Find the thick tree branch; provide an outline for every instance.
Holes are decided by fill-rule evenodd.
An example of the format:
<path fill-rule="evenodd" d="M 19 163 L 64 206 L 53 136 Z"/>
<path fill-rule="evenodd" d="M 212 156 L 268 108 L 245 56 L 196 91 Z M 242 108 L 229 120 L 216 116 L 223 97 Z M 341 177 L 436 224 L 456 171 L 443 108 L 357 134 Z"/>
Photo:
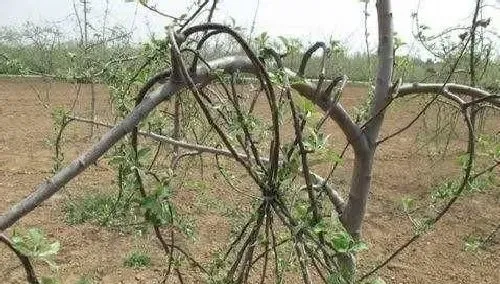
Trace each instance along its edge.
<path fill-rule="evenodd" d="M 0 230 L 5 230 L 44 201 L 49 198 L 68 182 L 86 169 L 90 165 L 96 162 L 103 154 L 128 133 L 160 103 L 174 94 L 184 86 L 177 84 L 173 84 L 169 81 L 158 91 L 151 94 L 144 99 L 142 103 L 135 108 L 123 121 L 108 132 L 94 145 L 90 149 L 54 175 L 53 177 L 42 182 L 30 195 L 14 206 L 6 213 L 0 217 Z"/>
<path fill-rule="evenodd" d="M 359 127 L 349 115 L 340 103 L 333 101 L 329 94 L 322 93 L 318 96 L 315 96 L 316 87 L 314 83 L 306 81 L 304 82 L 290 84 L 300 95 L 313 102 L 325 112 L 330 112 L 330 116 L 338 125 L 343 132 L 348 142 L 352 145 L 355 152 L 362 154 L 368 150 L 368 145 L 364 135 Z M 288 69 L 287 72 L 293 74 Z"/>
<path fill-rule="evenodd" d="M 381 126 L 384 119 L 384 111 L 381 111 L 391 98 L 391 84 L 393 68 L 393 62 L 394 46 L 393 33 L 392 14 L 390 1 L 386 0 L 378 0 L 376 6 L 377 6 L 378 24 L 378 61 L 378 67 L 374 98 L 374 102 L 371 111 L 372 117 L 375 117 L 370 123 L 366 125 L 365 131 L 369 141 L 372 146 L 376 140 Z"/>
<path fill-rule="evenodd" d="M 368 144 L 369 149 L 355 156 L 354 166 L 349 197 L 344 211 L 341 217 L 341 221 L 353 238 L 360 238 L 362 221 L 363 221 L 366 209 L 369 191 L 371 186 L 371 178 L 373 159 L 375 151 L 375 143 L 384 119 L 385 107 L 392 98 L 391 84 L 394 56 L 393 28 L 391 4 L 389 0 L 378 0 L 376 4 L 377 8 L 378 24 L 378 67 L 376 84 L 374 98 L 371 111 L 371 117 L 375 117 L 364 127 L 364 137 Z M 356 273 L 352 270 L 352 274 Z"/>

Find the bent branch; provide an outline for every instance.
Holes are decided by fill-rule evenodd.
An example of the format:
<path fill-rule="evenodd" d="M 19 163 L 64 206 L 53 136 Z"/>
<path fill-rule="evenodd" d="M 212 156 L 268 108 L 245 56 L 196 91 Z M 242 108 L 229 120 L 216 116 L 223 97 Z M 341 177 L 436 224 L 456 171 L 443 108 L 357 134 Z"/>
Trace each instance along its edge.
<path fill-rule="evenodd" d="M 457 95 L 467 96 L 473 99 L 477 100 L 481 99 L 482 100 L 474 103 L 487 102 L 493 106 L 500 107 L 500 99 L 498 96 L 481 89 L 464 85 L 449 83 L 444 86 L 448 91 L 453 93 Z M 400 87 L 398 93 L 397 98 L 413 94 L 437 94 L 446 96 L 447 95 L 444 88 L 442 83 L 434 83 L 432 84 L 405 84 Z"/>
<path fill-rule="evenodd" d="M 19 259 L 23 266 L 26 272 L 26 275 L 28 283 L 33 284 L 38 284 L 40 283 L 37 278 L 35 271 L 32 264 L 31 263 L 29 258 L 20 251 L 16 249 L 14 245 L 4 233 L 0 233 L 0 242 L 2 242 L 14 252 Z"/>

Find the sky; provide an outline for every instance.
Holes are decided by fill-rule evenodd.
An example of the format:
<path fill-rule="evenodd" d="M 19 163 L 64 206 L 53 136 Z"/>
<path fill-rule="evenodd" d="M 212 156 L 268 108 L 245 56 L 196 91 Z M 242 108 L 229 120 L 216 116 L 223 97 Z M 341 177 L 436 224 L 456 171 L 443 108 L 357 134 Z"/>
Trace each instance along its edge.
<path fill-rule="evenodd" d="M 297 37 L 309 42 L 319 41 L 327 41 L 331 38 L 339 41 L 353 51 L 365 51 L 364 40 L 363 3 L 359 0 L 221 0 L 216 13 L 215 21 L 229 23 L 233 21 L 238 26 L 250 29 L 256 12 L 255 35 L 265 31 L 272 36 L 288 36 Z M 412 33 L 413 23 L 412 14 L 418 10 L 421 23 L 437 32 L 459 24 L 469 25 L 476 0 L 392 0 L 395 31 L 406 44 L 406 52 L 418 54 L 421 50 L 413 38 Z M 120 24 L 134 31 L 135 40 L 147 39 L 149 34 L 164 35 L 164 27 L 169 24 L 169 20 L 150 11 L 130 0 L 89 0 L 91 10 L 91 21 L 98 23 L 103 19 L 107 4 L 109 9 L 108 25 Z M 74 16 L 73 3 L 81 0 L 0 0 L 0 26 L 19 25 L 27 21 L 35 23 L 58 22 L 62 27 L 74 26 L 68 23 Z M 149 3 L 165 13 L 177 16 L 187 11 L 191 4 L 200 0 L 150 0 Z M 485 0 L 485 4 L 490 5 L 482 16 L 485 18 L 492 17 L 490 28 L 500 33 L 500 0 Z M 376 49 L 376 14 L 374 0 L 371 0 L 368 20 L 369 40 L 372 51 Z"/>

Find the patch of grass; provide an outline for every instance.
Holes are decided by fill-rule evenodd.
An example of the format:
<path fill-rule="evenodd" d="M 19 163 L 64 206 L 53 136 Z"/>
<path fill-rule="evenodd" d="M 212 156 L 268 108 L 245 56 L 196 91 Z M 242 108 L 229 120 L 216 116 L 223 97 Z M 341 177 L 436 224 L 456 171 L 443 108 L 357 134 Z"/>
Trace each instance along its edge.
<path fill-rule="evenodd" d="M 41 279 L 41 284 L 59 284 L 61 283 L 57 278 L 49 276 L 42 276 Z"/>
<path fill-rule="evenodd" d="M 81 276 L 77 282 L 75 283 L 78 284 L 92 284 L 95 282 L 90 278 L 89 278 L 86 276 Z"/>
<path fill-rule="evenodd" d="M 434 201 L 448 199 L 456 195 L 460 185 L 461 180 L 449 180 L 434 187 L 433 191 L 431 193 L 431 197 Z M 473 179 L 469 182 L 468 186 L 465 187 L 463 194 L 468 194 L 479 193 L 487 191 L 495 187 L 495 181 L 493 175 L 484 175 L 484 176 Z"/>
<path fill-rule="evenodd" d="M 464 243 L 464 250 L 467 251 L 473 252 L 478 250 L 482 248 L 484 244 L 482 238 L 473 236 L 469 236 L 465 238 Z"/>
<path fill-rule="evenodd" d="M 129 254 L 129 256 L 125 259 L 124 264 L 124 266 L 132 268 L 136 268 L 147 267 L 151 265 L 151 260 L 150 256 L 146 253 L 142 252 L 134 251 Z"/>
<path fill-rule="evenodd" d="M 446 181 L 446 182 L 439 184 L 435 187 L 431 193 L 431 197 L 433 200 L 446 199 L 454 196 L 455 193 L 458 187 L 458 182 L 456 181 Z"/>
<path fill-rule="evenodd" d="M 470 235 L 464 238 L 464 250 L 467 251 L 471 252 L 475 252 L 479 250 L 486 250 L 495 243 L 494 239 L 496 235 L 500 229 L 500 225 L 497 225 L 497 226 L 488 236 L 484 237 Z"/>
<path fill-rule="evenodd" d="M 404 213 L 409 214 L 415 210 L 416 206 L 416 204 L 415 199 L 414 199 L 410 197 L 403 197 L 400 201 L 400 208 Z"/>
<path fill-rule="evenodd" d="M 92 194 L 84 196 L 75 200 L 68 201 L 64 206 L 63 210 L 65 214 L 66 222 L 71 225 L 80 224 L 88 222 L 94 223 L 101 226 L 105 226 L 122 221 L 126 221 L 127 217 L 126 210 L 123 209 L 126 207 L 123 201 L 117 202 L 116 195 L 99 193 L 97 194 Z"/>

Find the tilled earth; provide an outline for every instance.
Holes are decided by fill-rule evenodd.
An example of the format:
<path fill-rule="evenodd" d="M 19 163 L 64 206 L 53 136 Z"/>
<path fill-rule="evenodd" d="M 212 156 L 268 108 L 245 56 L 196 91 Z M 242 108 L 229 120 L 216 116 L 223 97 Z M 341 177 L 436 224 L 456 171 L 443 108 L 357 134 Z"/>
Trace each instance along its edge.
<path fill-rule="evenodd" d="M 64 203 L 86 193 L 112 190 L 116 176 L 104 162 L 99 162 L 70 183 L 59 193 L 16 224 L 16 228 L 40 227 L 50 239 L 57 239 L 62 245 L 56 260 L 59 267 L 56 273 L 64 283 L 76 283 L 83 276 L 93 279 L 97 283 L 161 283 L 167 261 L 153 234 L 129 234 L 88 224 L 71 226 L 67 224 L 62 210 Z M 464 145 L 463 136 L 452 139 L 447 154 L 438 158 L 432 153 L 439 149 L 431 144 L 421 148 L 426 135 L 433 135 L 424 131 L 424 123 L 420 122 L 403 134 L 381 145 L 376 158 L 372 192 L 363 233 L 370 250 L 360 253 L 360 271 L 366 271 L 387 257 L 413 235 L 411 221 L 400 208 L 402 198 L 428 199 L 432 185 L 441 183 L 445 178 L 458 176 L 460 169 L 456 159 Z M 497 235 L 487 248 L 471 252 L 464 250 L 464 239 L 469 236 L 487 237 L 500 221 L 500 192 L 497 184 L 493 188 L 463 197 L 437 225 L 433 230 L 407 249 L 380 271 L 379 275 L 388 283 L 500 283 L 500 246 Z M 38 79 L 10 79 L 0 79 L 0 209 L 3 213 L 11 206 L 26 196 L 44 179 L 51 175 L 53 164 L 53 150 L 49 142 L 54 136 L 52 110 L 57 107 L 71 108 L 75 99 L 75 86 L 70 84 L 44 82 Z M 197 230 L 196 241 L 187 241 L 183 244 L 195 258 L 203 262 L 209 258 L 212 250 L 227 245 L 230 225 L 227 218 L 206 210 L 198 210 L 204 217 L 196 219 Z M 66 163 L 98 138 L 104 130 L 99 128 L 93 138 L 89 138 L 89 125 L 74 123 L 65 131 L 64 153 Z M 24 271 L 11 251 L 0 245 L 0 283 L 25 283 Z M 408 123 L 418 113 L 418 103 L 400 104 L 391 107 L 382 131 L 382 136 Z M 124 258 L 133 250 L 147 251 L 152 257 L 151 267 L 140 269 L 127 268 L 123 264 Z M 209 188 L 205 193 L 229 206 L 237 206 L 241 198 L 209 189 L 210 185 L 220 186 L 221 181 L 206 174 L 205 183 Z M 97 119 L 112 122 L 107 89 L 97 85 Z M 342 101 L 350 111 L 359 102 L 367 90 L 360 87 L 348 87 Z M 198 192 L 188 184 L 175 201 L 181 207 L 196 206 Z M 88 117 L 90 87 L 84 85 L 75 105 L 77 115 Z M 348 153 L 344 167 L 339 169 L 334 176 L 334 180 L 345 187 L 350 179 L 349 167 L 352 155 Z M 332 134 L 334 144 L 340 151 L 344 143 L 338 130 L 328 123 L 327 128 Z M 40 275 L 55 274 L 39 263 L 36 267 Z M 498 129 L 500 120 L 498 115 L 485 126 Z M 188 275 L 184 275 L 186 284 L 194 282 Z M 176 283 L 172 277 L 167 283 Z"/>

